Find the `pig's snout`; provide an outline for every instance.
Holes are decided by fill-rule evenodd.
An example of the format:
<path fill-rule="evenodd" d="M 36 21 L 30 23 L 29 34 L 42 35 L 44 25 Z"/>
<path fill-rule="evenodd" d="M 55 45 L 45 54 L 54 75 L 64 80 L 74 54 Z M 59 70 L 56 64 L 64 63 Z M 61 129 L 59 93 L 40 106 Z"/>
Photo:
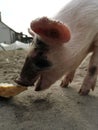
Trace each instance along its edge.
<path fill-rule="evenodd" d="M 20 78 L 18 79 L 16 79 L 15 82 L 19 85 L 26 87 L 33 85 L 33 83 L 31 82 L 29 82 Z"/>
<path fill-rule="evenodd" d="M 27 58 L 21 71 L 20 76 L 19 78 L 15 80 L 16 83 L 23 86 L 30 86 L 34 85 L 34 83 L 37 79 L 39 71 L 39 68 L 35 65 L 34 60 L 32 57 L 27 57 Z"/>
<path fill-rule="evenodd" d="M 34 84 L 38 77 L 37 76 L 31 80 L 29 80 L 25 78 L 21 78 L 21 77 L 15 80 L 15 82 L 19 85 L 26 87 L 30 86 L 34 86 Z"/>
<path fill-rule="evenodd" d="M 27 68 L 25 69 L 24 70 L 24 66 L 22 70 L 19 78 L 14 81 L 19 85 L 27 87 L 29 86 L 33 86 L 37 79 L 38 79 L 39 75 L 40 74 L 36 71 L 35 70 L 37 69 L 32 68 L 34 69 L 30 69 L 29 66 L 27 70 Z"/>
<path fill-rule="evenodd" d="M 48 61 L 46 56 L 40 55 L 39 56 L 39 52 L 38 55 L 37 53 L 35 57 L 30 56 L 26 58 L 28 59 L 26 59 L 20 75 L 20 78 L 17 80 L 15 82 L 20 85 L 25 86 L 30 86 L 34 85 L 35 82 L 41 74 L 41 73 L 47 69 L 49 69 L 52 65 L 53 64 L 49 61 Z"/>

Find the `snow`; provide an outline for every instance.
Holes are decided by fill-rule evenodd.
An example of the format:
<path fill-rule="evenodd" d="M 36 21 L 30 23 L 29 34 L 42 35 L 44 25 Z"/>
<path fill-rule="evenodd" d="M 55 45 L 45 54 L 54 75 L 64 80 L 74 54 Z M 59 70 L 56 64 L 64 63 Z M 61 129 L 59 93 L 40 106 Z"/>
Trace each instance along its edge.
<path fill-rule="evenodd" d="M 17 41 L 16 42 L 9 45 L 10 44 L 0 43 L 0 51 L 1 51 L 5 49 L 5 50 L 16 50 L 16 49 L 24 49 L 25 50 L 29 48 L 30 44 L 27 44 Z M 3 49 L 3 48 L 5 48 Z"/>

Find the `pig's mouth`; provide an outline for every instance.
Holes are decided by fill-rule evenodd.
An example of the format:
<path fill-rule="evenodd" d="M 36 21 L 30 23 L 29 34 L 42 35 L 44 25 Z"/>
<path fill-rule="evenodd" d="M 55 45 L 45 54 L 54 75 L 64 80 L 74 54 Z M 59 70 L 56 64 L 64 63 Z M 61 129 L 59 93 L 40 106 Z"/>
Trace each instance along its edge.
<path fill-rule="evenodd" d="M 34 79 L 30 81 L 20 78 L 17 80 L 15 80 L 16 83 L 22 86 L 26 87 L 30 86 L 34 86 L 34 82 L 38 79 L 37 78 L 36 76 Z"/>
<path fill-rule="evenodd" d="M 20 78 L 14 81 L 18 84 L 18 85 L 26 87 L 33 86 L 35 86 L 35 90 L 35 91 L 39 91 L 42 90 L 40 86 L 41 86 L 42 81 L 42 77 L 43 76 L 39 75 L 37 76 L 31 80 L 29 82 L 28 80 L 24 78 Z M 37 81 L 36 85 L 35 84 L 36 80 Z"/>

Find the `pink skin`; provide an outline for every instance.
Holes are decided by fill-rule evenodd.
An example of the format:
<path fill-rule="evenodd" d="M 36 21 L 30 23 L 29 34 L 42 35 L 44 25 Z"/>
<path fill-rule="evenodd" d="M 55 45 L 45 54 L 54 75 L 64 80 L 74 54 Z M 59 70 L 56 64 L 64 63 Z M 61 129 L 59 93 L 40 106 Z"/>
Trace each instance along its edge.
<path fill-rule="evenodd" d="M 57 56 L 57 51 L 62 50 L 63 44 L 64 43 L 70 40 L 70 32 L 68 28 L 68 27 L 61 23 L 60 22 L 51 20 L 45 17 L 43 17 L 43 18 L 35 20 L 36 21 L 32 21 L 31 25 L 31 29 L 29 29 L 29 33 L 33 36 L 34 36 L 34 32 L 40 36 L 40 39 L 50 46 L 51 49 L 48 54 L 47 52 L 47 56 L 50 62 L 51 60 L 52 62 L 52 64 L 56 64 L 55 62 L 57 61 L 54 61 L 54 57 Z M 54 67 L 48 70 L 44 71 L 41 72 L 41 77 L 40 77 L 36 86 L 36 91 L 42 90 L 48 88 L 59 79 L 62 75 L 62 70 L 61 73 L 58 71 L 57 72 L 58 68 L 60 70 L 61 65 L 57 66 L 57 64 L 56 67 Z M 33 56 L 33 52 L 32 50 L 32 54 Z M 60 59 L 62 58 L 61 56 Z"/>
<path fill-rule="evenodd" d="M 44 70 L 39 71 L 38 75 L 40 75 L 39 79 L 36 85 L 36 89 L 34 90 L 38 91 L 43 90 L 48 88 L 65 74 L 66 74 L 66 76 L 62 82 L 61 86 L 63 87 L 68 85 L 73 79 L 75 71 L 77 68 L 88 54 L 90 49 L 92 49 L 91 50 L 93 54 L 91 58 L 89 66 L 87 75 L 85 79 L 79 92 L 82 95 L 86 95 L 89 93 L 90 89 L 94 90 L 98 73 L 98 37 L 97 33 L 98 29 L 96 30 L 97 25 L 94 22 L 94 18 L 96 23 L 96 17 L 93 17 L 93 15 L 89 15 L 89 14 L 93 14 L 93 9 L 91 10 L 86 10 L 91 12 L 88 13 L 88 18 L 87 15 L 84 11 L 82 15 L 77 13 L 82 13 L 82 11 L 80 11 L 80 8 L 86 7 L 90 4 L 89 0 L 87 5 L 81 1 L 82 6 L 80 6 L 76 8 L 76 5 L 74 8 L 74 2 L 65 10 L 61 11 L 54 19 L 58 19 L 62 22 L 58 22 L 59 21 L 49 19 L 45 17 L 31 21 L 31 27 L 29 31 L 29 32 L 34 38 L 35 39 L 37 38 L 43 42 L 49 47 L 49 51 L 45 52 L 44 56 L 46 56 L 47 60 L 51 62 L 52 66 L 51 67 Z M 35 57 L 39 53 L 32 48 L 29 54 L 30 57 Z M 66 23 L 66 21 L 69 27 L 71 28 L 69 29 L 66 24 L 61 23 L 63 22 Z M 72 9 L 70 14 L 69 8 Z M 34 70 L 36 68 L 36 64 L 35 66 Z M 73 6 L 73 8 L 70 7 Z M 97 14 L 98 14 L 98 13 L 94 13 Z"/>
<path fill-rule="evenodd" d="M 93 53 L 91 57 L 89 65 L 87 74 L 79 91 L 79 94 L 82 95 L 87 95 L 90 91 L 90 90 L 94 91 L 97 79 L 98 71 L 98 48 L 96 45 L 93 49 Z M 74 77 L 75 71 L 73 71 L 67 74 L 66 75 L 61 83 L 61 87 L 68 87 L 68 86 L 72 81 Z"/>
<path fill-rule="evenodd" d="M 59 46 L 58 45 L 63 43 L 64 37 L 60 36 L 60 38 L 59 38 L 57 43 L 56 42 L 56 38 L 55 40 L 55 42 L 53 38 L 49 38 L 51 37 L 45 35 L 45 34 L 48 29 L 47 23 L 48 19 L 47 18 L 43 18 L 41 19 L 36 22 L 36 21 L 31 23 L 31 27 L 33 31 L 34 31 L 41 36 L 41 39 L 45 39 L 43 40 L 51 46 L 51 44 L 51 43 L 55 45 L 52 45 L 52 46 L 56 48 L 53 50 L 52 48 L 51 51 L 53 51 L 55 54 L 55 51 L 59 50 L 60 53 L 60 47 L 62 51 L 62 44 L 61 47 Z M 48 88 L 63 75 L 64 71 L 58 71 L 56 70 L 61 70 L 60 67 L 61 69 L 60 65 L 54 68 L 56 69 L 52 70 L 52 69 L 48 71 L 45 71 L 42 75 L 38 83 L 37 84 L 36 90 L 40 85 L 40 90 L 42 90 Z M 97 76 L 97 74 L 96 72 L 92 78 L 89 73 L 88 73 L 79 92 L 82 95 L 87 95 L 89 92 L 91 88 L 93 91 L 96 83 Z M 71 83 L 74 77 L 74 75 L 75 71 L 72 71 L 68 73 L 67 74 L 61 84 L 62 87 L 65 87 L 69 85 L 69 83 Z M 93 65 L 96 61 L 96 55 L 98 56 L 97 52 L 94 49 L 93 51 L 94 53 L 92 57 L 91 56 L 90 66 L 94 66 Z M 69 38 L 70 40 L 70 34 L 68 30 L 68 27 L 66 32 L 65 30 L 66 33 L 67 31 L 67 40 L 65 38 L 65 42 L 68 41 Z M 51 60 L 51 57 L 55 57 L 53 53 L 50 53 L 48 58 L 49 59 L 53 62 L 55 62 Z M 41 26 L 43 28 L 43 26 L 47 27 L 46 28 L 46 32 L 45 29 L 43 32 L 43 29 L 41 30 Z M 54 25 L 55 21 L 51 27 L 52 28 L 54 29 L 55 25 L 56 27 L 55 23 Z M 37 30 L 38 26 L 40 26 L 40 31 L 38 28 Z M 60 60 L 60 61 L 64 58 L 62 58 L 58 60 Z M 58 58 L 59 56 L 57 56 L 57 53 L 56 54 L 56 55 Z M 53 21 L 49 21 L 50 23 Z M 93 59 L 93 63 L 92 65 L 92 61 Z M 61 66 L 63 65 L 61 62 Z M 55 43 L 58 44 L 56 45 L 55 44 Z M 68 66 L 67 64 L 66 68 Z M 50 55 L 53 54 L 52 56 Z M 94 60 L 95 57 L 95 62 Z M 46 26 L 45 25 L 46 22 Z M 57 28 L 59 28 L 58 26 Z M 49 32 L 48 34 L 50 34 Z M 57 46 L 57 48 L 55 47 Z M 98 64 L 97 62 L 96 64 Z M 52 78 L 51 76 L 52 74 Z M 62 36 L 62 33 L 61 34 Z M 69 65 L 70 67 L 70 64 Z M 76 70 L 76 67 L 75 68 Z"/>
<path fill-rule="evenodd" d="M 74 77 L 75 71 L 74 71 L 67 73 L 62 81 L 60 86 L 64 88 L 68 87 L 68 85 L 72 82 Z"/>

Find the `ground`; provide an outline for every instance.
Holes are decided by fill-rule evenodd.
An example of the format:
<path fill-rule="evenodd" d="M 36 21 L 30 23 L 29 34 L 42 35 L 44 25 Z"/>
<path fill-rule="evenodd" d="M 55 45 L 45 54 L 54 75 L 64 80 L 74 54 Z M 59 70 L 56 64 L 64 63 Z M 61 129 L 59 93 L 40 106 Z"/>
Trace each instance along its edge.
<path fill-rule="evenodd" d="M 89 60 L 88 56 L 86 59 L 78 69 L 73 82 L 69 87 L 70 88 L 61 88 L 59 84 L 60 84 L 60 80 L 53 85 L 49 89 L 42 92 L 35 92 L 33 87 L 30 88 L 26 91 L 10 99 L 6 99 L 0 98 L 0 130 L 98 130 L 98 81 L 94 92 L 89 92 L 91 93 L 87 96 L 80 96 L 78 93 L 80 87 L 85 76 L 87 69 L 87 65 Z M 21 68 L 25 57 L 27 52 L 22 50 L 18 50 L 14 51 L 8 51 L 4 52 L 4 51 L 0 52 L 0 83 L 14 83 L 14 79 L 16 79 L 19 74 Z"/>

